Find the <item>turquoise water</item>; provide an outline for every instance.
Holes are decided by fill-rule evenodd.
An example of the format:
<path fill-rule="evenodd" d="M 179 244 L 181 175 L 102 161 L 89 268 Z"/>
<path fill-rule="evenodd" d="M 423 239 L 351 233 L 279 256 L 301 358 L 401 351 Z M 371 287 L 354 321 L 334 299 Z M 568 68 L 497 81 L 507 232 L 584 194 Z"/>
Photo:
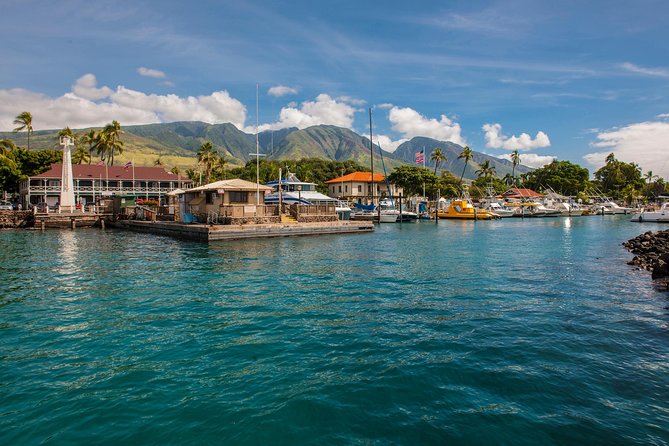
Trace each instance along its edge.
<path fill-rule="evenodd" d="M 667 227 L 629 223 L 626 217 L 597 216 L 568 219 L 508 220 L 489 222 L 451 222 L 384 225 L 371 234 L 271 239 L 202 244 L 149 235 L 106 230 L 0 231 L 0 444 L 537 444 L 669 444 L 669 294 L 655 291 L 648 275 L 625 264 L 632 257 L 620 243 L 645 231 Z"/>

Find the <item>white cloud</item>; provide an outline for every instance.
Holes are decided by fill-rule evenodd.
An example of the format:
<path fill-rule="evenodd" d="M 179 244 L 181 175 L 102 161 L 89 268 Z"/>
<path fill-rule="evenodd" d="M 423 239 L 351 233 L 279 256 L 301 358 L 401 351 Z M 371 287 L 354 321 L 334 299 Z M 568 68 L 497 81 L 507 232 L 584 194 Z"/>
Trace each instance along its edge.
<path fill-rule="evenodd" d="M 454 123 L 446 116 L 442 114 L 440 120 L 426 118 L 411 108 L 403 108 L 395 106 L 390 109 L 389 114 L 389 119 L 392 124 L 392 129 L 402 134 L 404 139 L 410 139 L 417 136 L 422 136 L 444 141 L 449 141 L 461 145 L 466 145 L 466 142 L 461 135 L 461 129 L 459 123 Z"/>
<path fill-rule="evenodd" d="M 520 164 L 526 166 L 534 168 L 539 168 L 549 164 L 558 157 L 551 155 L 541 155 L 530 153 L 524 153 L 520 155 Z M 492 155 L 501 159 L 505 159 L 511 161 L 511 154 L 496 155 Z"/>
<path fill-rule="evenodd" d="M 294 88 L 286 86 L 280 85 L 276 86 L 274 86 L 269 89 L 267 93 L 268 95 L 276 97 L 281 97 L 286 95 L 297 94 L 298 90 Z"/>
<path fill-rule="evenodd" d="M 97 88 L 97 81 L 95 76 L 89 73 L 84 75 L 76 81 L 72 88 L 72 92 L 76 95 L 82 98 L 94 101 L 108 97 L 112 92 L 114 91 L 107 87 Z"/>
<path fill-rule="evenodd" d="M 366 104 L 366 101 L 362 99 L 358 99 L 348 96 L 341 96 L 337 97 L 338 102 L 339 101 L 345 102 L 355 106 L 362 106 Z"/>
<path fill-rule="evenodd" d="M 375 106 L 375 108 L 382 109 L 390 109 L 394 107 L 395 106 L 391 103 L 383 103 Z"/>
<path fill-rule="evenodd" d="M 604 165 L 606 156 L 611 153 L 615 154 L 616 158 L 622 161 L 637 163 L 645 171 L 651 170 L 665 179 L 669 179 L 669 131 L 669 123 L 665 122 L 650 121 L 650 122 L 635 123 L 616 129 L 597 134 L 598 141 L 590 144 L 594 147 L 603 149 L 602 151 L 590 153 L 583 157 L 595 170 Z"/>
<path fill-rule="evenodd" d="M 167 77 L 165 73 L 162 71 L 154 69 L 152 69 L 144 67 L 138 67 L 137 72 L 142 76 L 150 77 L 154 78 L 163 79 Z"/>
<path fill-rule="evenodd" d="M 380 146 L 384 150 L 388 152 L 394 152 L 400 145 L 409 139 L 400 139 L 395 141 L 390 137 L 386 135 L 374 135 L 374 143 Z M 365 135 L 368 139 L 369 137 L 368 133 Z"/>
<path fill-rule="evenodd" d="M 633 73 L 640 74 L 648 76 L 669 78 L 669 69 L 663 68 L 651 68 L 641 67 L 637 65 L 627 62 L 624 63 L 619 66 L 628 71 Z"/>
<path fill-rule="evenodd" d="M 669 118 L 669 113 L 663 113 L 656 116 L 659 119 L 665 119 Z"/>
<path fill-rule="evenodd" d="M 180 97 L 176 95 L 150 95 L 121 86 L 113 90 L 108 87 L 97 88 L 95 76 L 90 73 L 79 78 L 73 86 L 72 91 L 56 98 L 22 89 L 0 90 L 0 129 L 11 129 L 13 120 L 17 113 L 24 110 L 31 111 L 35 130 L 46 129 L 56 129 L 68 126 L 72 128 L 81 128 L 104 125 L 114 119 L 126 125 L 166 122 L 181 120 L 199 120 L 210 123 L 221 123 L 230 122 L 242 130 L 246 117 L 246 109 L 240 101 L 231 97 L 227 91 L 218 91 L 206 96 L 196 96 Z"/>
<path fill-rule="evenodd" d="M 518 137 L 514 136 L 508 137 L 501 134 L 501 125 L 497 123 L 493 124 L 484 124 L 482 128 L 485 132 L 486 147 L 498 149 L 514 150 L 525 151 L 550 146 L 550 141 L 548 137 L 543 131 L 539 131 L 536 135 L 534 139 L 527 133 L 523 133 Z"/>
<path fill-rule="evenodd" d="M 322 124 L 333 125 L 351 129 L 353 125 L 354 114 L 357 109 L 343 102 L 339 102 L 326 94 L 321 94 L 313 101 L 305 101 L 298 108 L 297 104 L 292 103 L 280 110 L 279 121 L 271 124 L 265 124 L 259 127 L 260 131 L 273 129 L 275 130 L 283 128 L 294 127 L 301 129 L 316 125 Z M 246 130 L 255 132 L 255 128 Z"/>

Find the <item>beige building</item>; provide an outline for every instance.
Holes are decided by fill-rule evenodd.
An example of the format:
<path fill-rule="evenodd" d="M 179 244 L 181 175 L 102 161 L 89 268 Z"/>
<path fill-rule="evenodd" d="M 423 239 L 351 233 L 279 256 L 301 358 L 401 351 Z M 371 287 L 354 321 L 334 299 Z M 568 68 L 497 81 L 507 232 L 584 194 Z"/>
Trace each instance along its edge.
<path fill-rule="evenodd" d="M 326 183 L 328 187 L 328 195 L 335 198 L 359 203 L 371 198 L 372 194 L 372 172 L 355 172 L 327 181 Z M 374 180 L 374 197 L 383 197 L 389 195 L 384 175 L 375 173 L 373 178 Z M 403 193 L 403 189 L 396 185 L 390 184 L 390 189 L 394 198 Z"/>
<path fill-rule="evenodd" d="M 186 190 L 180 195 L 180 213 L 183 222 L 191 222 L 194 216 L 198 221 L 212 221 L 225 224 L 258 222 L 256 223 L 271 222 L 280 219 L 278 205 L 264 205 L 264 195 L 273 191 L 270 187 L 239 179 L 231 179 L 219 181 L 194 188 Z"/>

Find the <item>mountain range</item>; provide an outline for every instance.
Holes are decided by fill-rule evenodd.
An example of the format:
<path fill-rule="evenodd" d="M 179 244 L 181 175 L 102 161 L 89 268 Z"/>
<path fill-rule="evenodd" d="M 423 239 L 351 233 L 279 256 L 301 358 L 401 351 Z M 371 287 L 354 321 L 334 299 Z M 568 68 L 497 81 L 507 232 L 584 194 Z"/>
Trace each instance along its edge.
<path fill-rule="evenodd" d="M 208 141 L 234 165 L 241 165 L 254 158 L 256 150 L 256 136 L 241 131 L 231 124 L 209 124 L 201 122 L 175 122 L 169 123 L 123 126 L 124 153 L 115 158 L 120 164 L 132 159 L 137 165 L 149 165 L 159 158 L 164 166 L 193 167 L 196 163 L 197 152 L 203 142 Z M 265 131 L 258 134 L 259 153 L 270 159 L 286 159 L 317 158 L 340 161 L 353 160 L 364 166 L 370 166 L 370 139 L 345 128 L 329 125 L 317 125 L 305 129 L 289 128 L 273 131 Z M 392 153 L 373 145 L 375 171 L 382 172 L 384 164 L 387 172 L 402 164 L 414 164 L 416 153 L 423 150 L 425 154 L 425 167 L 434 168 L 430 155 L 435 148 L 439 147 L 448 160 L 441 163 L 440 168 L 448 170 L 458 177 L 463 173 L 464 161 L 457 158 L 464 148 L 460 145 L 425 137 L 415 137 L 403 143 Z M 476 172 L 484 161 L 489 161 L 500 178 L 513 171 L 513 167 L 510 161 L 474 151 L 473 156 L 464 171 L 464 178 L 471 179 L 477 178 Z M 34 132 L 31 136 L 31 149 L 58 148 L 58 130 L 43 130 Z M 10 139 L 22 147 L 28 146 L 26 133 L 0 132 L 0 139 Z M 532 169 L 519 164 L 515 170 L 517 175 Z M 74 132 L 84 132 L 89 129 L 81 129 Z"/>

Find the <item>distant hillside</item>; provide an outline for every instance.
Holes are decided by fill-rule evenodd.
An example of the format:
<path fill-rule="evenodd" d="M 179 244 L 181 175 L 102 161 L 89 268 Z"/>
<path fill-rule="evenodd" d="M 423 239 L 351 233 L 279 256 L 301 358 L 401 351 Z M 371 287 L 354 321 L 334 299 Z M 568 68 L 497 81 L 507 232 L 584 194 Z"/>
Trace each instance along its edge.
<path fill-rule="evenodd" d="M 117 165 L 132 160 L 138 165 L 152 165 L 159 157 L 165 167 L 191 168 L 197 166 L 196 153 L 203 142 L 210 141 L 219 152 L 224 152 L 231 165 L 241 165 L 252 159 L 256 149 L 255 135 L 241 131 L 231 124 L 208 124 L 200 122 L 174 122 L 170 123 L 127 126 L 123 127 L 124 153 L 115 158 Z M 303 129 L 291 128 L 270 132 L 261 132 L 258 136 L 259 152 L 266 155 L 268 159 L 286 159 L 317 158 L 340 161 L 353 160 L 364 166 L 370 166 L 369 139 L 348 129 L 329 125 L 320 125 Z M 449 160 L 439 168 L 448 170 L 459 177 L 464 166 L 463 161 L 457 159 L 463 148 L 453 143 L 422 137 L 417 137 L 400 145 L 394 153 L 382 151 L 387 172 L 404 163 L 414 164 L 415 153 L 424 148 L 426 153 L 426 167 L 434 167 L 433 162 L 429 158 L 433 148 L 440 147 Z M 512 171 L 511 162 L 474 151 L 474 159 L 468 164 L 464 177 L 470 179 L 476 179 L 475 172 L 485 160 L 489 160 L 500 177 Z M 58 130 L 35 131 L 31 137 L 31 147 L 37 149 L 58 148 Z M 27 147 L 27 133 L 0 132 L 0 139 L 12 139 L 21 147 Z M 380 148 L 374 144 L 374 171 L 382 172 Z M 523 166 L 516 166 L 516 173 L 523 173 L 532 169 Z M 89 129 L 77 129 L 75 133 L 84 132 Z"/>

